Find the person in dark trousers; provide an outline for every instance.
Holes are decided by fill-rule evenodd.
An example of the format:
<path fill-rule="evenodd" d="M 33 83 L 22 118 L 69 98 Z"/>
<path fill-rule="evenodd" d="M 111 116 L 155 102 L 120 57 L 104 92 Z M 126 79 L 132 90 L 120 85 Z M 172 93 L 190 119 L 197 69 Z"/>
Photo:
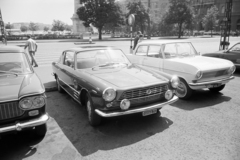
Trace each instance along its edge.
<path fill-rule="evenodd" d="M 37 45 L 36 41 L 32 40 L 30 35 L 27 36 L 28 39 L 25 45 L 24 49 L 28 48 L 28 51 L 31 58 L 31 61 L 32 65 L 35 64 L 34 67 L 38 67 L 38 65 L 34 57 L 35 55 L 35 53 L 37 50 L 38 45 Z"/>
<path fill-rule="evenodd" d="M 133 51 L 137 45 L 138 41 L 139 41 L 140 35 L 142 35 L 141 31 L 138 31 L 136 37 L 134 38 L 134 42 Z"/>

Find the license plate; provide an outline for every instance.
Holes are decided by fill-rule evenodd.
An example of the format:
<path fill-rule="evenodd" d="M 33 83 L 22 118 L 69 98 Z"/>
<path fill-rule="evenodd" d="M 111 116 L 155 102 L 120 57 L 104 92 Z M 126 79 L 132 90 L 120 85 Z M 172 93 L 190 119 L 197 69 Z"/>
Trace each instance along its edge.
<path fill-rule="evenodd" d="M 157 113 L 157 109 L 153 109 L 155 110 L 150 110 L 142 112 L 142 115 L 145 116 L 146 116 Z"/>
<path fill-rule="evenodd" d="M 222 85 L 222 83 L 218 83 L 216 84 L 212 84 L 206 87 L 210 88 L 213 88 L 218 87 Z"/>

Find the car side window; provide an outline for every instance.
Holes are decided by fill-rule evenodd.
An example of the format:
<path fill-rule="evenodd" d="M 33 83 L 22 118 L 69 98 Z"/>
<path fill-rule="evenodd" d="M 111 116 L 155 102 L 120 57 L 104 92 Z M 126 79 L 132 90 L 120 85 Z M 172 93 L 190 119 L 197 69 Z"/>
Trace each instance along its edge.
<path fill-rule="evenodd" d="M 233 46 L 229 51 L 237 53 L 240 53 L 240 44 L 236 44 L 238 45 Z"/>
<path fill-rule="evenodd" d="M 144 45 L 142 45 L 138 47 L 136 53 L 137 56 L 147 56 L 148 46 Z"/>
<path fill-rule="evenodd" d="M 174 57 L 176 57 L 177 54 L 176 49 L 175 43 L 170 43 L 172 44 L 166 44 L 164 48 L 164 55 L 166 59 Z"/>
<path fill-rule="evenodd" d="M 66 51 L 68 52 L 65 52 L 64 57 L 64 65 L 66 65 L 72 68 L 74 67 L 74 52 L 70 51 Z"/>
<path fill-rule="evenodd" d="M 162 58 L 162 55 L 160 51 L 161 51 L 161 46 L 159 45 L 151 45 L 149 46 L 148 55 L 146 56 L 151 57 L 158 58 Z"/>

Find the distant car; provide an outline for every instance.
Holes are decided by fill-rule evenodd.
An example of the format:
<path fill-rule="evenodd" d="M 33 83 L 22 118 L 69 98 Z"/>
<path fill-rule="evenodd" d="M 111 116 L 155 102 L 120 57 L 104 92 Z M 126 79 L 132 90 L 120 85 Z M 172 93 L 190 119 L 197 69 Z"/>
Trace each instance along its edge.
<path fill-rule="evenodd" d="M 208 88 L 210 91 L 217 92 L 221 91 L 225 86 L 225 84 L 234 78 L 233 73 L 235 71 L 235 67 L 233 63 L 227 60 L 218 59 L 216 58 L 204 57 L 197 53 L 194 47 L 190 42 L 180 41 L 147 40 L 139 43 L 133 53 L 134 54 L 128 54 L 128 57 L 133 64 L 136 64 L 150 68 L 170 74 L 174 74 L 180 77 L 180 83 L 177 89 L 176 94 L 179 98 L 183 99 L 187 99 L 191 97 L 193 90 Z"/>
<path fill-rule="evenodd" d="M 46 124 L 49 118 L 48 114 L 46 112 L 46 102 L 45 89 L 43 85 L 38 77 L 34 71 L 26 54 L 23 48 L 11 46 L 0 47 L 0 135 L 11 132 L 20 131 L 28 129 L 33 129 L 37 136 L 43 136 L 46 134 L 47 128 Z"/>
<path fill-rule="evenodd" d="M 238 70 L 239 68 L 240 70 L 240 42 L 238 43 L 237 43 L 230 48 L 231 49 L 225 50 L 224 50 L 212 53 L 206 53 L 202 55 L 204 56 L 211 57 L 220 58 L 232 61 Z"/>
<path fill-rule="evenodd" d="M 114 47 L 98 46 L 81 46 L 83 47 L 74 48 L 65 50 L 60 56 L 58 61 L 52 63 L 52 67 L 56 80 L 59 93 L 64 90 L 75 100 L 87 108 L 89 122 L 93 126 L 100 124 L 102 117 L 110 117 L 119 116 L 137 113 L 140 113 L 144 116 L 157 113 L 160 113 L 160 109 L 164 106 L 173 103 L 179 99 L 174 95 L 174 91 L 178 84 L 179 80 L 177 76 L 170 76 L 161 72 L 152 72 L 136 65 L 131 64 L 123 52 L 119 49 Z"/>

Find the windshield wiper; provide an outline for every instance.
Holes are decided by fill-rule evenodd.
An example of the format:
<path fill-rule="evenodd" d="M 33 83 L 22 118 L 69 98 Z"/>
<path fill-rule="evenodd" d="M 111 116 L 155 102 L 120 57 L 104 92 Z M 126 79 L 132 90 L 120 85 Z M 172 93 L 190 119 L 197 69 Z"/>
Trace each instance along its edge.
<path fill-rule="evenodd" d="M 0 73 L 11 74 L 18 76 L 18 74 L 13 72 L 5 71 L 0 70 Z"/>

